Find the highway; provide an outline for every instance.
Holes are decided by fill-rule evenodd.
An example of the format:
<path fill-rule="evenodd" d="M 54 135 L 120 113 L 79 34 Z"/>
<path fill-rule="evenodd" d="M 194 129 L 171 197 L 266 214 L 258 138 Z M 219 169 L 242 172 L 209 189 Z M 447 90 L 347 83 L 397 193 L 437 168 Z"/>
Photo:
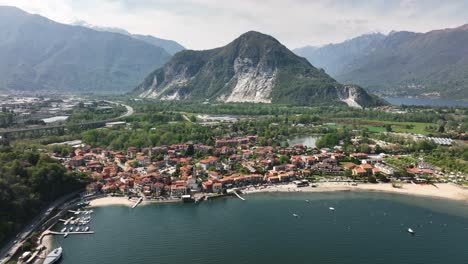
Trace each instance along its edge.
<path fill-rule="evenodd" d="M 114 121 L 130 116 L 134 114 L 134 110 L 131 106 L 120 103 L 109 101 L 104 101 L 106 102 L 118 105 L 121 105 L 125 107 L 127 111 L 123 114 L 117 117 L 105 120 L 97 121 L 87 122 L 76 124 L 74 125 L 81 126 L 85 126 L 102 123 L 110 122 Z M 0 130 L 0 135 L 8 134 L 18 132 L 36 131 L 38 130 L 49 129 L 64 128 L 68 126 L 66 125 L 54 125 L 50 126 L 42 126 L 26 128 L 8 129 Z"/>

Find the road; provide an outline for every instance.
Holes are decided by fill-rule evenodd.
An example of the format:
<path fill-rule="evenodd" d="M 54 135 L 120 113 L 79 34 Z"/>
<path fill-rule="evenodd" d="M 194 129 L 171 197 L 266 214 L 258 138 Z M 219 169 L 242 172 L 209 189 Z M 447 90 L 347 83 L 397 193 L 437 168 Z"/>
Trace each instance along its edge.
<path fill-rule="evenodd" d="M 87 122 L 76 124 L 77 126 L 84 125 L 95 124 L 105 122 L 109 122 L 114 121 L 130 116 L 134 114 L 134 110 L 131 106 L 120 103 L 109 101 L 104 101 L 106 102 L 118 105 L 122 105 L 126 108 L 127 112 L 117 117 L 105 120 L 89 122 Z M 60 128 L 64 128 L 67 126 L 65 125 L 56 125 L 54 126 L 42 126 L 30 128 L 24 128 L 10 129 L 0 130 L 0 135 L 10 133 L 20 132 L 31 131 L 46 129 Z"/>
<path fill-rule="evenodd" d="M 120 116 L 113 119 L 111 120 L 114 120 L 124 118 L 130 116 L 134 114 L 134 109 L 130 106 L 122 103 L 112 102 L 114 101 L 103 100 L 106 102 L 112 104 L 119 105 L 119 104 L 123 106 L 127 109 L 127 112 Z"/>
<path fill-rule="evenodd" d="M 10 257 L 22 246 L 26 238 L 35 230 L 39 228 L 42 222 L 50 216 L 54 209 L 58 208 L 64 204 L 68 200 L 79 194 L 79 191 L 66 195 L 58 199 L 51 204 L 33 219 L 17 236 L 13 238 L 4 245 L 0 250 L 0 264 L 6 263 L 5 259 L 9 253 Z"/>

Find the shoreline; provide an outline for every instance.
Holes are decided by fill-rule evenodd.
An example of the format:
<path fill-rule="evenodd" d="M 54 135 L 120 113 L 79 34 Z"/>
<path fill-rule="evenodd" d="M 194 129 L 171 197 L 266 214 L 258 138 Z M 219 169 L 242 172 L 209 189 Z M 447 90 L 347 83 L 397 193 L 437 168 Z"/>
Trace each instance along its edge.
<path fill-rule="evenodd" d="M 468 202 L 468 190 L 462 187 L 447 183 L 436 184 L 436 186 L 426 184 L 424 185 L 420 185 L 408 183 L 402 184 L 402 188 L 394 188 L 391 183 L 381 183 L 375 184 L 369 183 L 359 184 L 355 187 L 348 183 L 328 182 L 324 182 L 322 183 L 317 183 L 318 187 L 298 187 L 293 184 L 271 186 L 260 189 L 244 189 L 243 192 L 245 194 L 274 192 L 279 193 L 287 193 L 302 192 L 306 193 L 321 192 L 341 192 L 345 191 L 364 192 L 380 192 L 394 194 L 399 194 L 423 197 L 444 199 Z"/>
<path fill-rule="evenodd" d="M 103 207 L 108 206 L 113 206 L 118 205 L 132 207 L 136 202 L 136 200 L 129 200 L 128 197 L 124 196 L 104 196 L 90 201 L 89 208 Z M 166 200 L 144 200 L 140 202 L 138 206 L 139 206 L 158 203 L 168 203 L 181 202 L 181 200 L 179 199 L 170 199 Z"/>
<path fill-rule="evenodd" d="M 395 194 L 452 200 L 466 202 L 468 203 L 468 188 L 464 188 L 450 183 L 442 183 L 434 185 L 405 183 L 399 188 L 394 188 L 391 183 L 379 183 L 375 184 L 369 183 L 363 183 L 353 186 L 349 183 L 333 182 L 317 183 L 318 187 L 298 187 L 294 184 L 276 185 L 269 186 L 262 188 L 245 188 L 241 190 L 243 194 L 264 193 L 294 193 L 301 192 L 305 193 L 336 192 L 345 192 L 349 191 L 356 192 L 380 192 L 384 193 Z M 90 201 L 90 207 L 101 207 L 118 205 L 131 207 L 135 204 L 136 200 L 130 200 L 124 196 L 106 196 L 104 197 L 95 199 Z M 159 203 L 168 203 L 181 202 L 180 198 L 170 200 L 151 200 L 143 201 L 138 205 L 145 205 Z"/>

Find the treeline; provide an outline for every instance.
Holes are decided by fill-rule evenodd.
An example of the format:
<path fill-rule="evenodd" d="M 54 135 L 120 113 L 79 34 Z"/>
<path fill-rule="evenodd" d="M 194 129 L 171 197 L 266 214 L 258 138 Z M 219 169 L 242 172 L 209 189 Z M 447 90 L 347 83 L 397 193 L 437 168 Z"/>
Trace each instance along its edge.
<path fill-rule="evenodd" d="M 6 128 L 11 126 L 14 122 L 14 114 L 9 112 L 3 111 L 1 112 L 0 113 L 0 128 Z"/>
<path fill-rule="evenodd" d="M 468 147 L 465 145 L 461 146 L 445 147 L 439 147 L 428 153 L 425 157 L 425 161 L 440 167 L 444 170 L 451 171 L 462 172 L 466 174 L 468 173 Z"/>
<path fill-rule="evenodd" d="M 67 193 L 78 189 L 84 186 L 87 180 L 85 175 L 67 172 L 65 168 L 60 164 L 46 155 L 33 150 L 25 150 L 17 148 L 7 147 L 0 147 L 0 244 L 17 232 L 50 203 L 59 197 Z"/>
<path fill-rule="evenodd" d="M 95 121 L 106 120 L 110 119 L 115 118 L 124 113 L 127 109 L 123 106 L 117 106 L 113 108 L 100 108 L 96 104 L 96 106 L 87 107 L 80 105 L 73 110 L 71 114 L 67 120 L 67 123 L 72 124 Z"/>
<path fill-rule="evenodd" d="M 128 101 L 138 112 L 148 113 L 155 112 L 183 112 L 207 114 L 218 115 L 287 115 L 304 114 L 308 115 L 319 116 L 323 119 L 332 118 L 352 118 L 375 119 L 383 121 L 414 122 L 436 123 L 440 120 L 445 121 L 453 120 L 458 122 L 463 121 L 457 118 L 466 115 L 466 110 L 463 108 L 459 109 L 451 108 L 429 108 L 405 107 L 406 114 L 391 113 L 380 110 L 349 108 L 345 106 L 320 106 L 312 107 L 272 104 L 250 103 L 232 103 L 204 104 L 197 102 L 164 101 L 142 100 L 140 101 Z"/>
<path fill-rule="evenodd" d="M 216 135 L 220 135 L 221 131 L 218 130 L 214 131 L 209 127 L 202 126 L 188 123 L 183 123 L 155 124 L 147 122 L 131 122 L 131 129 L 120 129 L 112 130 L 96 129 L 83 132 L 82 137 L 82 141 L 95 147 L 109 148 L 115 150 L 124 150 L 130 147 L 135 147 L 139 148 L 180 143 L 184 143 L 188 141 L 192 141 L 196 143 L 204 143 L 213 144 L 212 136 Z"/>

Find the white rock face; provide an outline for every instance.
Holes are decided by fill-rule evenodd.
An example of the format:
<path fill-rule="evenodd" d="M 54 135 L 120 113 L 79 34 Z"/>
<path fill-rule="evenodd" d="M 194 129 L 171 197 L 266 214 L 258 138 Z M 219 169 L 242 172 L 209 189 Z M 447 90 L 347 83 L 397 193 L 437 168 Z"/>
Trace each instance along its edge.
<path fill-rule="evenodd" d="M 356 102 L 356 101 L 358 94 L 357 95 L 357 90 L 355 87 L 349 86 L 345 86 L 341 92 L 339 91 L 338 93 L 339 99 L 347 104 L 348 106 L 357 108 L 361 108 L 363 107 Z"/>
<path fill-rule="evenodd" d="M 228 102 L 243 102 L 266 103 L 271 103 L 271 93 L 276 80 L 277 70 L 267 67 L 261 63 L 254 67 L 252 61 L 249 59 L 245 59 L 237 58 L 234 62 L 234 68 L 235 74 L 231 80 L 234 86 L 229 94 L 223 96 L 218 99 Z"/>
<path fill-rule="evenodd" d="M 162 96 L 166 91 L 171 90 L 175 87 L 184 86 L 190 79 L 186 73 L 186 69 L 180 73 L 166 72 L 166 76 L 172 76 L 170 83 L 165 83 L 163 87 L 158 87 L 159 83 L 158 84 L 157 76 L 155 76 L 151 85 L 148 89 L 139 95 L 140 97 L 147 98 L 159 98 L 162 100 L 180 100 L 181 97 L 176 87 L 171 94 Z"/>
<path fill-rule="evenodd" d="M 157 78 L 158 77 L 154 76 L 153 81 L 149 89 L 147 89 L 142 93 L 138 96 L 143 97 L 152 97 L 151 95 L 156 92 L 155 91 L 155 90 L 157 86 Z"/>

